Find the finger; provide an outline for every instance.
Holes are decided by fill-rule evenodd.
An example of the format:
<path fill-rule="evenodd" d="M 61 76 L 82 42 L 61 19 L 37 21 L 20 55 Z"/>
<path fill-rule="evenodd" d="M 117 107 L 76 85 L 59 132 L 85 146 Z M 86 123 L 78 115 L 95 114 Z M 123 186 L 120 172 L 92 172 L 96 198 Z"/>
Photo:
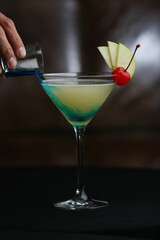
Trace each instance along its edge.
<path fill-rule="evenodd" d="M 5 74 L 3 72 L 1 65 L 0 66 L 0 77 L 5 78 Z"/>
<path fill-rule="evenodd" d="M 14 54 L 13 50 L 9 43 L 7 39 L 4 31 L 2 27 L 0 25 L 0 54 L 3 59 L 3 60 L 8 68 L 15 68 L 17 63 L 17 61 Z"/>
<path fill-rule="evenodd" d="M 21 58 L 25 57 L 26 53 L 26 51 L 22 40 L 17 31 L 13 21 L 12 20 L 1 13 L 0 14 L 0 20 L 2 28 L 3 28 L 7 38 L 10 44 L 13 49 L 14 52 L 17 57 Z"/>
<path fill-rule="evenodd" d="M 2 68 L 0 64 L 0 75 L 2 75 Z"/>

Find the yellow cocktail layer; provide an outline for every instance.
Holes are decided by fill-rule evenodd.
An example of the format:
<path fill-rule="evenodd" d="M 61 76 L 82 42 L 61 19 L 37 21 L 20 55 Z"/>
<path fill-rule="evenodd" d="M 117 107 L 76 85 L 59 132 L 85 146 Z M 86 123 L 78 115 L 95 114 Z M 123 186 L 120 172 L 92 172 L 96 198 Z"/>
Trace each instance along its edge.
<path fill-rule="evenodd" d="M 115 86 L 114 82 L 109 84 L 104 84 L 82 85 L 58 85 L 46 84 L 42 84 L 42 86 L 47 93 L 51 99 L 66 118 L 73 126 L 86 126 L 101 106 L 104 102 L 114 87 Z"/>

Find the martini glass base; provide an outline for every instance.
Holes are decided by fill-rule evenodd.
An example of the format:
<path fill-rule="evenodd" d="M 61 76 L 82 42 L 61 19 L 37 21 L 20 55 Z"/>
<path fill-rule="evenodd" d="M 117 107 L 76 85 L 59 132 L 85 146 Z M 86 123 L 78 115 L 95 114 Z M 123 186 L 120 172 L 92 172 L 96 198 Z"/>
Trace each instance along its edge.
<path fill-rule="evenodd" d="M 72 198 L 74 199 L 69 199 L 69 200 L 57 203 L 54 204 L 55 207 L 67 210 L 73 210 L 90 209 L 95 209 L 99 208 L 106 207 L 108 206 L 108 202 L 97 200 L 92 199 L 88 199 L 84 201 L 78 199 Z"/>

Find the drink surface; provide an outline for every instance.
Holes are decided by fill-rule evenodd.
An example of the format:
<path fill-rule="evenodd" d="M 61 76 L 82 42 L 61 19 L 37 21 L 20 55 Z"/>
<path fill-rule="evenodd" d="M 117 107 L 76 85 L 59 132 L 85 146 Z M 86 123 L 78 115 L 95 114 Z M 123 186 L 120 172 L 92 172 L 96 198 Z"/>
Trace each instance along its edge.
<path fill-rule="evenodd" d="M 45 81 L 41 83 L 41 84 L 43 88 L 54 103 L 61 112 L 70 123 L 74 126 L 85 126 L 88 124 L 99 109 L 111 92 L 115 85 L 114 83 L 107 83 L 104 81 L 100 81 L 102 82 L 97 81 L 97 83 L 94 81 L 87 84 L 87 83 L 83 81 L 81 82 L 69 83 L 66 81 L 67 83 L 60 84 L 57 82 L 51 80 L 49 81 Z"/>

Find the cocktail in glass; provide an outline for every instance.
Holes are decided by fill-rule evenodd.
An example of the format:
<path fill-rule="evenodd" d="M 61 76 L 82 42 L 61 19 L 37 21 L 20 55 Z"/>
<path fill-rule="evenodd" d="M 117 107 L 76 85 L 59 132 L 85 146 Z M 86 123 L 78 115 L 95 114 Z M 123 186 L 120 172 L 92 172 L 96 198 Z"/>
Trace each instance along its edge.
<path fill-rule="evenodd" d="M 85 191 L 85 186 L 83 180 L 83 173 L 84 151 L 84 146 L 83 141 L 86 127 L 96 113 L 105 101 L 115 86 L 115 83 L 112 79 L 112 74 L 102 73 L 89 74 L 81 73 L 59 73 L 57 74 L 45 74 L 42 76 L 37 76 L 40 83 L 43 88 L 53 102 L 64 116 L 70 123 L 73 127 L 75 132 L 77 142 L 78 156 L 77 186 L 75 194 L 71 199 L 61 202 L 55 203 L 54 206 L 60 208 L 69 210 L 90 209 L 94 209 L 107 206 L 108 202 L 98 200 L 90 199 L 87 195 Z"/>

